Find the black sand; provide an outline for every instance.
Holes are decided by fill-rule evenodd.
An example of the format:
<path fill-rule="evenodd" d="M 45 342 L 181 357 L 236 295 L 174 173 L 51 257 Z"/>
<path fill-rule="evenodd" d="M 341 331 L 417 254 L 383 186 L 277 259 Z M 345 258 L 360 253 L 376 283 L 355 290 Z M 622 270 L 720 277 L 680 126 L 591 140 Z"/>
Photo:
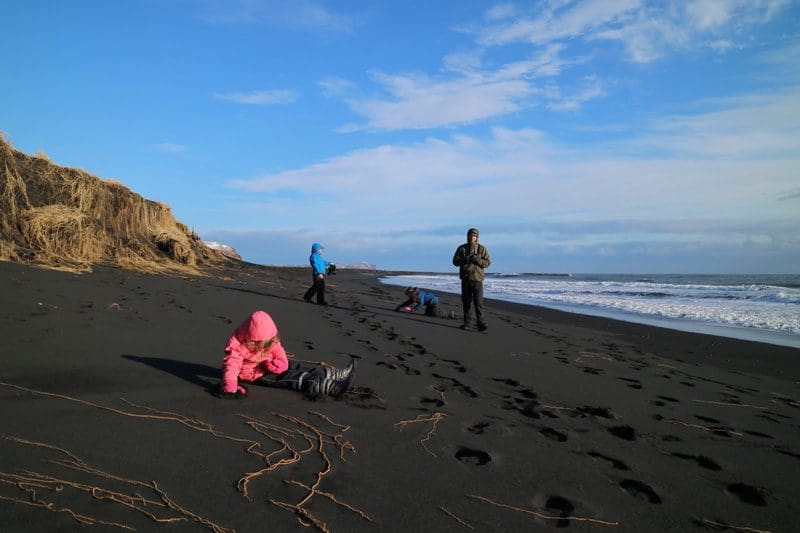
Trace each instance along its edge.
<path fill-rule="evenodd" d="M 300 299 L 310 278 L 307 269 L 246 267 L 210 278 L 151 276 L 107 268 L 77 275 L 0 262 L 0 434 L 0 530 L 5 531 L 202 531 L 292 531 L 306 523 L 328 531 L 505 531 L 568 529 L 582 531 L 797 531 L 800 512 L 800 350 L 675 331 L 492 301 L 488 302 L 489 331 L 485 334 L 459 331 L 457 321 L 391 312 L 403 297 L 401 288 L 377 284 L 376 274 L 345 270 L 329 280 L 329 308 L 310 305 Z M 307 401 L 296 392 L 252 386 L 245 400 L 220 400 L 209 393 L 218 383 L 222 349 L 230 333 L 251 311 L 262 308 L 274 316 L 285 348 L 298 359 L 344 365 L 351 355 L 358 358 L 357 389 L 340 400 Z M 458 311 L 457 296 L 443 295 L 445 307 Z"/>

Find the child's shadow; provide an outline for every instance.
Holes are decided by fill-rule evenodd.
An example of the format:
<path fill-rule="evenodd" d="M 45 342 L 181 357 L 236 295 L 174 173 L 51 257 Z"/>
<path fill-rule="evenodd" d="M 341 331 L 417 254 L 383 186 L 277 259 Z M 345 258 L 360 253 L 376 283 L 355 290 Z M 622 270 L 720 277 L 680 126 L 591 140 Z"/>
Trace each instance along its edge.
<path fill-rule="evenodd" d="M 144 364 L 161 371 L 166 372 L 203 388 L 210 394 L 216 394 L 219 388 L 220 368 L 206 365 L 158 357 L 146 357 L 124 354 L 123 353 L 122 357 L 129 360 Z"/>

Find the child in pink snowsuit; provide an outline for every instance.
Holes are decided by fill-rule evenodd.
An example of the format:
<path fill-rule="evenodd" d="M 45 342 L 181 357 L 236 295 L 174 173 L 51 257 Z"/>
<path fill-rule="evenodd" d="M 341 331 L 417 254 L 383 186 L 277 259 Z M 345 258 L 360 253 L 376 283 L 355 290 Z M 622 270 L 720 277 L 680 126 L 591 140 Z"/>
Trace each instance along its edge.
<path fill-rule="evenodd" d="M 279 339 L 277 327 L 272 318 L 265 312 L 260 310 L 255 312 L 238 327 L 229 339 L 225 348 L 219 396 L 223 398 L 243 398 L 248 392 L 240 382 L 250 383 L 258 381 L 265 385 L 292 388 L 314 397 L 321 395 L 338 396 L 346 392 L 352 380 L 356 360 L 352 359 L 349 366 L 343 369 L 307 365 L 288 360 L 286 353 Z"/>

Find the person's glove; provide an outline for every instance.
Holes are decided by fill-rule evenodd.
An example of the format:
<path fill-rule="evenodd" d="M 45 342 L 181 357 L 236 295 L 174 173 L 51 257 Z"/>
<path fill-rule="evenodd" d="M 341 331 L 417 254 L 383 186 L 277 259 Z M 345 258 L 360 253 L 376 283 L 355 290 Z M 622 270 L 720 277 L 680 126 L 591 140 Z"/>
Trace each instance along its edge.
<path fill-rule="evenodd" d="M 243 386 L 239 385 L 236 392 L 226 392 L 222 389 L 217 396 L 222 399 L 240 399 L 245 398 L 247 394 L 247 390 Z"/>

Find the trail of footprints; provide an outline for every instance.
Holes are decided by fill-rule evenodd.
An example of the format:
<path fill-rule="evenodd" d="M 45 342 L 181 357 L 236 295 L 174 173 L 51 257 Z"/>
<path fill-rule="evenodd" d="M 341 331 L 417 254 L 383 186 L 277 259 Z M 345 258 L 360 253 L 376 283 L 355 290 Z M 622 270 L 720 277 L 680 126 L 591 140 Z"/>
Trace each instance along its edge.
<path fill-rule="evenodd" d="M 400 343 L 407 350 L 387 355 L 388 360 L 376 361 L 376 365 L 392 370 L 400 370 L 407 375 L 420 376 L 423 372 L 412 364 L 416 355 L 428 355 L 427 369 L 444 363 L 451 372 L 466 373 L 467 369 L 460 361 L 440 358 L 412 339 L 405 339 L 374 316 L 361 316 L 357 318 L 358 323 L 367 326 L 371 332 L 382 331 L 386 340 Z M 505 410 L 515 411 L 528 420 L 560 419 L 560 414 L 540 404 L 536 393 L 514 379 L 494 377 L 493 381 L 512 389 L 512 394 L 503 395 L 500 407 Z M 569 416 L 575 418 L 589 417 L 606 421 L 606 432 L 619 439 L 633 442 L 641 437 L 634 427 L 623 424 L 614 424 L 618 417 L 607 407 L 583 406 L 567 410 Z M 480 396 L 474 388 L 453 377 L 437 372 L 429 373 L 439 384 L 435 390 L 442 393 L 441 397 L 421 396 L 419 400 L 422 410 L 439 409 L 446 405 L 443 392 L 453 390 L 471 399 Z M 739 395 L 759 392 L 692 375 L 674 369 L 670 369 L 660 376 L 666 379 L 677 378 L 679 384 L 694 389 L 699 381 L 722 386 L 727 390 L 721 394 L 720 402 L 740 403 Z M 725 490 L 744 504 L 764 507 L 768 504 L 769 490 L 737 481 L 725 485 Z M 617 485 L 632 497 L 654 505 L 662 503 L 662 498 L 652 486 L 645 482 L 624 475 L 617 478 Z M 488 467 L 492 461 L 491 453 L 462 444 L 454 453 L 454 459 L 473 467 Z M 644 359 L 640 350 L 632 348 L 642 358 L 632 358 L 623 356 L 621 347 L 607 343 L 603 348 L 615 362 L 625 364 L 634 372 L 653 368 Z M 691 463 L 708 472 L 724 473 L 724 467 L 713 458 L 680 451 L 673 451 L 669 454 L 677 460 Z M 621 459 L 599 450 L 588 450 L 585 455 L 620 474 L 632 472 L 631 467 Z M 737 432 L 716 418 L 696 413 L 695 418 L 699 424 L 708 424 L 712 434 L 718 437 L 731 438 Z M 568 499 L 555 495 L 548 499 L 546 508 L 561 516 L 568 516 L 575 507 Z M 565 347 L 556 350 L 555 359 L 567 365 L 574 365 L 575 359 L 566 340 L 538 331 L 533 331 L 539 335 L 561 342 Z M 568 443 L 569 435 L 555 428 L 538 423 L 537 432 L 544 438 L 560 443 Z M 482 419 L 465 428 L 469 433 L 478 436 L 484 435 L 495 424 Z M 651 402 L 654 407 L 667 409 L 680 400 L 666 395 L 655 395 Z M 768 410 L 754 415 L 775 424 L 780 424 L 791 417 Z M 579 364 L 582 371 L 595 376 L 607 376 L 608 369 L 588 364 L 584 361 Z M 642 391 L 644 387 L 641 380 L 627 376 L 618 376 L 617 379 L 633 390 Z M 765 440 L 772 440 L 773 436 L 757 431 L 745 430 L 739 433 Z M 661 441 L 667 443 L 680 443 L 684 439 L 669 433 L 661 436 Z M 800 459 L 800 454 L 780 447 L 774 447 L 775 452 Z M 513 327 L 532 329 L 519 321 L 505 320 Z M 369 339 L 361 339 L 372 351 L 380 351 Z M 665 422 L 665 416 L 657 412 L 653 417 L 657 422 Z M 353 330 L 345 330 L 345 335 L 352 336 L 357 332 Z M 358 309 L 353 315 L 361 315 L 366 309 Z M 341 322 L 334 322 L 336 326 L 344 328 Z"/>

